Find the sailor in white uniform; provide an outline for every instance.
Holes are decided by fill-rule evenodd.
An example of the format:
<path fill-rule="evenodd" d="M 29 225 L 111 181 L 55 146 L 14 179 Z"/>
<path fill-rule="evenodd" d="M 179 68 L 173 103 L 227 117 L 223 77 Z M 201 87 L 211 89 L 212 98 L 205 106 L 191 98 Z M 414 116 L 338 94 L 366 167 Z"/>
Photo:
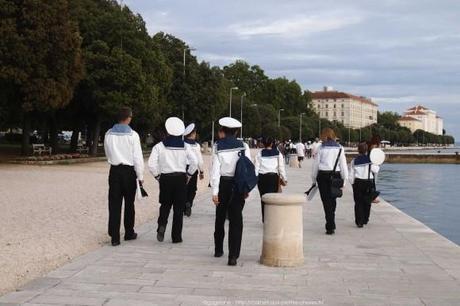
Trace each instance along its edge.
<path fill-rule="evenodd" d="M 196 140 L 197 135 L 194 123 L 190 123 L 186 128 L 184 133 L 184 137 L 185 146 L 190 148 L 195 155 L 195 157 L 198 163 L 198 169 L 193 175 L 187 185 L 187 190 L 185 208 L 184 214 L 188 217 L 190 217 L 192 212 L 192 208 L 194 199 L 196 195 L 198 174 L 201 181 L 204 177 L 204 163 L 201 150 L 201 146 Z M 187 169 L 189 166 L 189 161 L 187 161 Z"/>
<path fill-rule="evenodd" d="M 195 156 L 190 147 L 186 146 L 182 138 L 185 129 L 183 121 L 176 117 L 167 118 L 165 125 L 168 136 L 161 142 L 154 146 L 148 161 L 148 167 L 153 176 L 159 181 L 160 187 L 159 201 L 161 205 L 158 221 L 157 237 L 158 241 L 163 241 L 166 228 L 171 207 L 173 208 L 173 222 L 171 234 L 173 243 L 178 243 L 182 242 L 182 235 L 183 217 L 186 199 L 186 185 L 191 176 L 197 171 L 197 161 Z"/>
<path fill-rule="evenodd" d="M 283 156 L 275 146 L 273 137 L 268 137 L 263 139 L 264 148 L 257 153 L 255 160 L 255 171 L 258 176 L 258 187 L 261 198 L 266 193 L 274 193 L 279 192 L 280 184 L 284 186 L 287 184 L 287 178 Z M 264 221 L 264 202 L 261 200 L 262 223 Z"/>
<path fill-rule="evenodd" d="M 250 159 L 250 153 L 248 145 L 237 139 L 236 135 L 241 124 L 238 120 L 229 117 L 225 117 L 218 120 L 226 136 L 218 141 L 214 149 L 211 176 L 212 199 L 216 207 L 216 213 L 214 239 L 215 243 L 215 257 L 220 257 L 224 255 L 223 244 L 225 233 L 224 227 L 227 214 L 229 219 L 229 246 L 228 265 L 236 265 L 240 253 L 243 225 L 242 211 L 247 195 L 238 193 L 234 191 L 234 175 L 240 152 L 244 150 L 245 155 Z"/>
<path fill-rule="evenodd" d="M 348 178 L 348 169 L 344 149 L 336 140 L 335 132 L 331 128 L 326 128 L 321 132 L 322 143 L 318 148 L 316 156 L 314 157 L 312 173 L 312 181 L 317 182 L 323 204 L 326 221 L 326 234 L 331 235 L 335 233 L 336 226 L 335 221 L 336 198 L 332 193 L 332 178 L 344 180 L 341 188 L 344 188 L 344 185 Z"/>
<path fill-rule="evenodd" d="M 375 177 L 381 168 L 378 165 L 372 164 L 368 154 L 368 146 L 365 142 L 358 144 L 358 151 L 359 155 L 351 161 L 349 180 L 353 187 L 353 193 L 355 205 L 354 209 L 355 215 L 355 222 L 357 227 L 361 228 L 368 223 L 369 220 L 371 207 L 373 199 L 369 192 L 373 187 L 375 190 Z"/>
<path fill-rule="evenodd" d="M 300 141 L 295 145 L 296 149 L 297 156 L 298 158 L 299 168 L 301 168 L 301 163 L 303 162 L 305 155 L 305 148 L 304 144 Z"/>
<path fill-rule="evenodd" d="M 124 199 L 124 216 L 125 240 L 133 240 L 138 237 L 134 230 L 135 218 L 135 211 L 134 204 L 137 185 L 136 180 L 143 181 L 144 161 L 139 136 L 129 125 L 132 118 L 132 112 L 130 108 L 125 107 L 120 110 L 118 117 L 118 124 L 116 124 L 105 134 L 104 143 L 104 147 L 106 156 L 110 165 L 109 182 L 109 216 L 108 233 L 111 238 L 112 245 L 116 246 L 120 244 L 120 225 L 122 203 Z"/>

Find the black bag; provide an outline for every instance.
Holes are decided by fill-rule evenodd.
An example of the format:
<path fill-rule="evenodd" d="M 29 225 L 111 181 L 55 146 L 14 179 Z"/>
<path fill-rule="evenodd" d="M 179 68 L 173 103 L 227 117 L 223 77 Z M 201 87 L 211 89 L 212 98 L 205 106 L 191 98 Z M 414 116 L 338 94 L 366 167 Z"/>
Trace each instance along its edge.
<path fill-rule="evenodd" d="M 248 194 L 257 184 L 258 180 L 258 176 L 255 175 L 255 169 L 254 165 L 250 159 L 244 154 L 244 149 L 239 154 L 239 158 L 236 165 L 235 173 L 234 177 L 235 183 L 235 188 L 238 193 L 243 194 Z"/>
<path fill-rule="evenodd" d="M 373 202 L 380 194 L 380 192 L 376 190 L 375 177 L 374 177 L 370 185 L 367 187 L 365 195 L 367 203 L 368 202 Z M 369 168 L 368 177 L 368 181 L 370 181 L 371 165 L 370 163 Z"/>
<path fill-rule="evenodd" d="M 335 173 L 337 166 L 342 151 L 342 147 L 339 151 L 339 153 L 335 162 L 335 164 L 330 177 L 331 184 L 330 193 L 332 198 L 340 198 L 344 195 L 342 190 L 344 183 L 344 181 L 341 176 L 342 175 Z"/>

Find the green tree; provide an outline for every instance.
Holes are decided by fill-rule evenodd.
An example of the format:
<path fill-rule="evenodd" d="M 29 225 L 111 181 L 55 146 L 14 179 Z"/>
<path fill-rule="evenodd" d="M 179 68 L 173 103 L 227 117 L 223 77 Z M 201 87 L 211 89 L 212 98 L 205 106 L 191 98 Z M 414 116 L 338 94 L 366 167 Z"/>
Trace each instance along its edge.
<path fill-rule="evenodd" d="M 45 0 L 41 1 L 27 0 L 13 2 L 1 0 L 0 7 L 2 18 L 0 52 L 0 71 L 1 87 L 7 91 L 8 101 L 21 111 L 23 132 L 22 151 L 24 155 L 28 152 L 31 115 L 42 112 L 53 113 L 67 105 L 72 98 L 74 89 L 83 75 L 83 66 L 81 60 L 81 40 L 77 26 L 71 19 L 67 0 Z"/>

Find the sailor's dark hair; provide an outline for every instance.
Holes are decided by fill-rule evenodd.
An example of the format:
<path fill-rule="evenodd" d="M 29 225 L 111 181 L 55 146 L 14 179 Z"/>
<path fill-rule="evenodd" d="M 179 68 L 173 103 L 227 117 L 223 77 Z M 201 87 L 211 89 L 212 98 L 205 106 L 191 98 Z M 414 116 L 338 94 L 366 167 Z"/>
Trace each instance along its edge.
<path fill-rule="evenodd" d="M 124 121 L 129 118 L 132 117 L 132 109 L 129 107 L 125 106 L 121 108 L 120 109 L 117 116 L 118 121 L 120 122 Z"/>
<path fill-rule="evenodd" d="M 236 136 L 237 132 L 238 132 L 238 128 L 233 128 L 225 127 L 226 126 L 222 127 L 222 130 L 226 136 Z"/>
<path fill-rule="evenodd" d="M 368 152 L 368 144 L 366 142 L 362 142 L 358 144 L 358 153 L 361 154 L 367 154 Z"/>
<path fill-rule="evenodd" d="M 268 146 L 273 146 L 274 144 L 274 138 L 269 136 L 262 138 L 262 142 L 265 148 L 270 147 Z"/>

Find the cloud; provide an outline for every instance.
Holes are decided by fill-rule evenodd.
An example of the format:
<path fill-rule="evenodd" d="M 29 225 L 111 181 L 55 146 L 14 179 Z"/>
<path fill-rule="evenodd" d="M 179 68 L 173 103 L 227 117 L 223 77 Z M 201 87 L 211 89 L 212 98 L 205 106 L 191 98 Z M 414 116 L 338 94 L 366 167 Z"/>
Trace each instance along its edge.
<path fill-rule="evenodd" d="M 239 24 L 233 24 L 229 26 L 229 30 L 239 36 L 245 38 L 243 37 L 262 35 L 282 35 L 292 37 L 340 29 L 347 26 L 361 22 L 362 18 L 355 15 L 345 15 L 337 12 L 319 15 L 305 16 L 298 16 L 267 22 L 267 20 L 259 20 L 255 22 Z"/>

